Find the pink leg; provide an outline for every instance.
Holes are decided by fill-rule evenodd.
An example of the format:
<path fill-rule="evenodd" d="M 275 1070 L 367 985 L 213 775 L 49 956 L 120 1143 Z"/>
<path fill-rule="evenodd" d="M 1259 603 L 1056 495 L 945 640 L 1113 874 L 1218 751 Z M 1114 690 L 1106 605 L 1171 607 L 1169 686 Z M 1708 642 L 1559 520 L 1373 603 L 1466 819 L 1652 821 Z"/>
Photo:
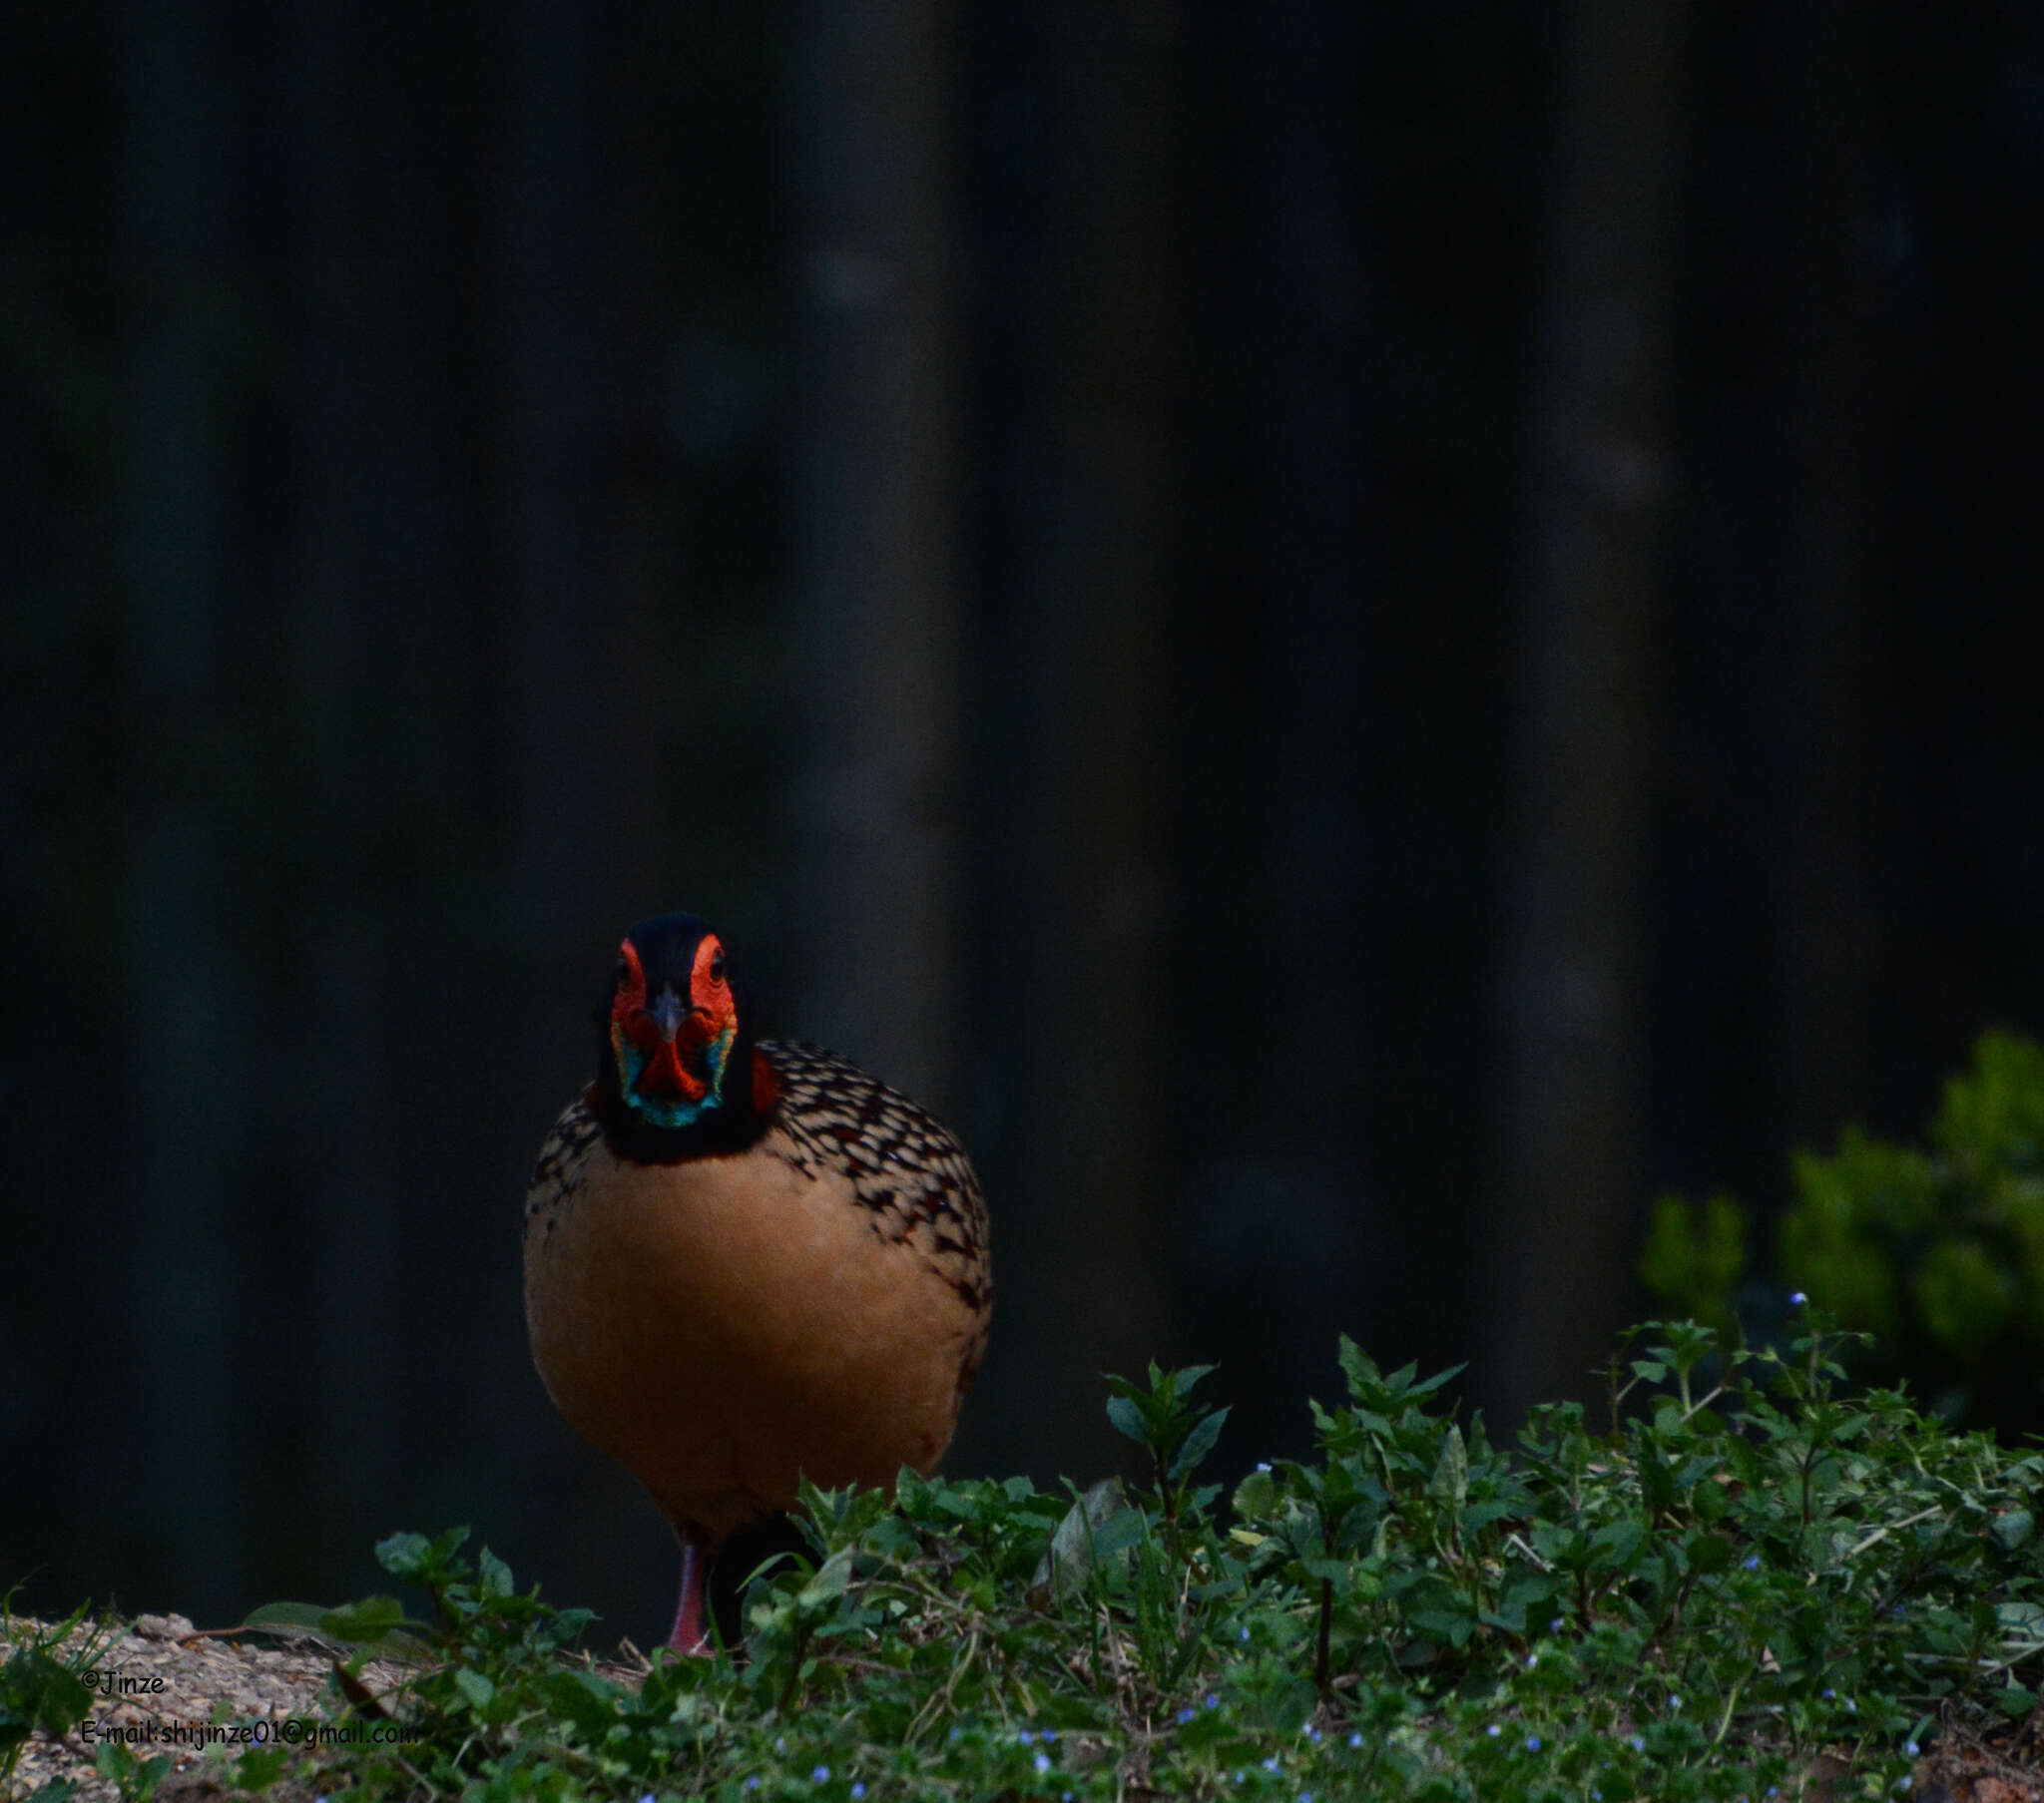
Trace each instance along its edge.
<path fill-rule="evenodd" d="M 674 1624 L 667 1643 L 670 1650 L 683 1655 L 708 1656 L 712 1650 L 706 1629 L 705 1592 L 711 1552 L 701 1533 L 692 1527 L 679 1528 L 682 1553 L 681 1592 Z"/>

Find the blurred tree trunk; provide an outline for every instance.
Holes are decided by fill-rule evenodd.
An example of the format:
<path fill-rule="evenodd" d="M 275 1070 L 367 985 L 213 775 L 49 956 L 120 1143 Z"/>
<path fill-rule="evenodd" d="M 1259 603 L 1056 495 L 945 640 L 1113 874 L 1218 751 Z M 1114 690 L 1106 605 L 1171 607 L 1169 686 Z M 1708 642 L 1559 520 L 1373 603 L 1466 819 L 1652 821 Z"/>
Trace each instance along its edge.
<path fill-rule="evenodd" d="M 279 884 L 300 938 L 278 979 L 280 1057 L 267 1081 L 297 1203 L 277 1226 L 272 1255 L 304 1272 L 293 1305 L 309 1314 L 308 1431 L 264 1452 L 266 1480 L 259 1510 L 287 1571 L 319 1556 L 305 1546 L 301 1498 L 320 1494 L 332 1533 L 367 1539 L 407 1477 L 430 1479 L 437 1429 L 419 1419 L 408 1374 L 421 1367 L 495 1374 L 506 1360 L 460 1353 L 488 1342 L 497 1285 L 448 1287 L 445 1274 L 500 1244 L 515 1191 L 507 1181 L 488 1218 L 425 1200 L 477 1194 L 471 1173 L 512 1137 L 505 1117 L 445 1105 L 420 1078 L 430 1055 L 407 1038 L 436 994 L 490 994 L 489 935 L 467 922 L 450 962 L 437 889 L 455 858 L 478 853 L 492 731 L 468 574 L 488 471 L 461 425 L 476 415 L 471 296 L 476 148 L 459 109 L 437 104 L 473 52 L 460 16 L 441 15 L 432 30 L 400 28 L 394 7 L 296 11 L 282 43 L 276 117 L 292 272 L 290 429 L 299 457 L 283 564 L 288 595 L 288 719 L 279 737 L 295 761 L 292 816 L 276 828 L 295 854 Z M 480 1045 L 495 1052 L 495 1017 Z"/>
<path fill-rule="evenodd" d="M 313 1325 L 313 1367 L 303 1375 L 311 1430 L 292 1441 L 301 1469 L 269 1489 L 264 1511 L 279 1529 L 314 1489 L 328 1498 L 331 1520 L 349 1522 L 389 1486 L 399 1420 L 395 1326 L 395 1131 L 382 1028 L 395 1002 L 385 968 L 390 899 L 361 892 L 385 796 L 372 703 L 385 645 L 378 626 L 385 590 L 363 554 L 385 512 L 405 508 L 397 486 L 364 478 L 404 422 L 385 411 L 390 344 L 367 222 L 406 203 L 374 192 L 362 120 L 376 62 L 361 10 L 296 10 L 285 52 L 284 163 L 295 240 L 287 245 L 303 301 L 292 349 L 302 378 L 291 420 L 300 452 L 300 500 L 288 574 L 293 643 L 286 649 L 306 816 L 293 837 L 301 854 L 303 944 L 291 961 L 272 1107 L 297 1123 L 299 1216 L 310 1232 L 302 1295 Z"/>
<path fill-rule="evenodd" d="M 797 980 L 799 1030 L 858 1058 L 886 1080 L 948 1115 L 960 1106 L 958 906 L 962 629 L 954 289 L 959 256 L 953 213 L 957 68 L 952 10 L 945 0 L 889 0 L 848 9 L 811 0 L 794 11 L 789 103 L 798 361 L 791 449 L 793 540 L 791 654 L 794 784 L 789 880 L 780 929 Z"/>
<path fill-rule="evenodd" d="M 1506 881 L 1501 1192 L 1490 1244 L 1487 1405 L 1509 1423 L 1533 1400 L 1585 1393 L 1630 1293 L 1640 1194 L 1645 1032 L 1639 1002 L 1643 871 L 1653 734 L 1658 533 L 1668 481 L 1665 391 L 1686 6 L 1579 0 L 1564 46 L 1562 111 L 1533 388 L 1528 495 L 1529 531 L 1512 749 L 1512 838 Z"/>
<path fill-rule="evenodd" d="M 128 1256 L 133 1344 L 122 1408 L 150 1426 L 134 1436 L 101 1436 L 125 1458 L 108 1486 L 150 1499 L 137 1538 L 161 1559 L 160 1587 L 202 1573 L 205 1598 L 240 1594 L 245 1549 L 235 1509 L 247 1440 L 234 1415 L 240 1261 L 234 1228 L 249 1039 L 242 970 L 228 938 L 229 824 L 221 799 L 236 779 L 228 724 L 229 659 L 244 622 L 233 607 L 231 521 L 222 413 L 223 320 L 235 211 L 231 180 L 234 80 L 224 55 L 229 12 L 218 4 L 130 6 L 118 32 L 118 98 L 126 134 L 116 142 L 120 259 L 132 285 L 120 418 L 121 572 L 127 612 L 130 843 L 120 955 L 125 971 L 121 1007 L 101 1038 L 107 1062 L 91 1079 L 127 1120 L 134 1158 Z"/>
<path fill-rule="evenodd" d="M 1182 277 L 1175 232 L 1179 55 L 1170 16 L 1144 4 L 1004 10 L 984 51 L 996 89 L 1001 255 L 988 270 L 988 367 L 1005 428 L 990 447 L 989 571 L 1000 592 L 988 668 L 1000 716 L 989 929 L 988 1028 L 1001 1065 L 997 1107 L 1010 1267 L 1028 1274 L 1007 1288 L 989 1378 L 1008 1431 L 1051 1469 L 1097 1470 L 1114 1452 L 1100 1409 L 1099 1370 L 1138 1371 L 1163 1343 L 1158 1235 L 1173 1160 L 1165 1127 L 1162 963 L 1167 914 L 1167 614 L 1175 568 L 1179 422 L 1174 407 Z"/>
<path fill-rule="evenodd" d="M 510 958 L 504 972 L 519 1000 L 505 1090 L 521 1116 L 545 1123 L 589 1073 L 585 1022 L 622 930 L 638 917 L 693 900 L 665 832 L 664 750 L 693 714 L 689 691 L 663 692 L 644 587 L 628 577 L 639 546 L 618 541 L 616 512 L 603 489 L 616 463 L 621 365 L 643 384 L 656 352 L 602 338 L 616 268 L 605 243 L 593 72 L 599 56 L 595 19 L 581 10 L 528 0 L 502 16 L 502 140 L 492 201 L 496 260 L 489 274 L 500 334 L 502 446 L 495 520 L 506 601 L 500 725 L 515 798 L 510 811 Z"/>
<path fill-rule="evenodd" d="M 1274 1250 L 1296 1306 L 1263 1318 L 1265 1376 L 1291 1408 L 1326 1372 L 1338 1332 L 1376 1334 L 1387 1304 L 1404 1305 L 1396 1277 L 1408 1245 L 1397 1218 L 1381 1218 L 1369 1181 L 1365 1062 L 1364 634 L 1360 429 L 1363 280 L 1352 188 L 1360 19 L 1352 9 L 1305 0 L 1278 0 L 1258 11 L 1254 59 L 1247 64 L 1259 233 L 1251 244 L 1256 355 L 1247 374 L 1255 436 L 1257 577 L 1266 611 L 1263 717 L 1256 753 L 1276 773 L 1266 796 L 1264 879 L 1257 891 L 1271 909 L 1252 955 L 1271 969 L 1256 985 L 1268 1000 L 1269 1059 L 1260 1059 L 1256 1146 L 1288 1143 L 1292 1149 L 1270 1194 L 1285 1214 L 1261 1209 L 1245 1229 Z"/>
<path fill-rule="evenodd" d="M 1872 654 L 1886 609 L 1876 514 L 1879 235 L 1871 178 L 1868 17 L 1862 8 L 1829 0 L 1790 15 L 1800 100 L 1796 170 L 1790 197 L 1797 257 L 1788 274 L 1797 309 L 1788 326 L 1793 366 L 1785 372 L 1791 493 L 1784 589 L 1787 654 L 1774 695 L 1779 764 L 1773 866 L 1779 880 L 1776 1063 L 1785 1131 L 1793 1140 L 1827 1142 L 1845 1119 L 1864 1116 L 1870 1100 L 1868 1043 L 1879 946 L 1866 880 L 1872 780 Z"/>

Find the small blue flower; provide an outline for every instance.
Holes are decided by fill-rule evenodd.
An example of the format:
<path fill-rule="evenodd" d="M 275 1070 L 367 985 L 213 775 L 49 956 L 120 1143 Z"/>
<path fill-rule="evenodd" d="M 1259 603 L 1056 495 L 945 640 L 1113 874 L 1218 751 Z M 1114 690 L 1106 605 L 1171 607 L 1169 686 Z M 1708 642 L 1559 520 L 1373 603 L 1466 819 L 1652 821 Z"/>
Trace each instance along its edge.
<path fill-rule="evenodd" d="M 1833 1688 L 1827 1687 L 1821 1691 L 1821 1699 L 1828 1700 L 1834 1698 L 1835 1693 Z"/>
<path fill-rule="evenodd" d="M 1636 1735 L 1630 1739 L 1630 1746 L 1637 1752 L 1645 1752 L 1645 1742 L 1643 1737 Z"/>
<path fill-rule="evenodd" d="M 1191 1722 L 1195 1717 L 1195 1710 L 1188 1705 L 1179 1711 L 1177 1719 L 1182 1724 Z"/>
<path fill-rule="evenodd" d="M 1537 1667 L 1538 1659 L 1537 1653 L 1529 1653 L 1526 1658 L 1526 1669 L 1531 1670 Z"/>
<path fill-rule="evenodd" d="M 1848 1712 L 1856 1713 L 1856 1700 L 1849 1697 L 1845 1699 L 1845 1706 Z"/>
<path fill-rule="evenodd" d="M 1913 1757 L 1917 1756 L 1919 1752 L 1919 1745 L 1915 1740 L 1911 1739 L 1905 1742 L 1904 1750 L 1907 1755 Z"/>
<path fill-rule="evenodd" d="M 1500 1736 L 1502 1732 L 1501 1725 L 1494 1723 L 1487 1726 L 1486 1732 L 1488 1736 L 1494 1738 Z"/>
<path fill-rule="evenodd" d="M 1682 1706 L 1682 1697 L 1678 1694 L 1671 1694 L 1669 1698 L 1669 1705 L 1671 1709 L 1680 1710 Z"/>
<path fill-rule="evenodd" d="M 1805 1292 L 1798 1290 L 1791 1293 L 1788 1299 L 1791 1306 L 1803 1306 L 1807 1300 Z"/>
<path fill-rule="evenodd" d="M 1218 1709 L 1220 1700 L 1217 1694 L 1210 1693 L 1204 1699 L 1204 1707 L 1209 1710 Z"/>
<path fill-rule="evenodd" d="M 1046 1728 L 1039 1731 L 1039 1738 L 1046 1744 L 1054 1743 L 1058 1737 L 1055 1730 Z"/>
<path fill-rule="evenodd" d="M 650 1791 L 641 1795 L 640 1803 L 657 1803 L 656 1794 Z"/>
<path fill-rule="evenodd" d="M 778 1754 L 785 1754 L 786 1750 L 786 1743 L 784 1737 L 780 1737 L 775 1739 L 774 1746 L 774 1751 Z"/>
<path fill-rule="evenodd" d="M 1266 1461 L 1260 1461 L 1257 1466 L 1258 1472 L 1267 1474 L 1271 1472 L 1273 1468 L 1270 1462 Z"/>
<path fill-rule="evenodd" d="M 1312 1793 L 1308 1791 L 1299 1792 L 1298 1803 L 1312 1803 Z"/>
<path fill-rule="evenodd" d="M 1047 1773 L 1051 1767 L 1051 1761 L 1048 1755 L 1039 1751 L 1035 1756 L 1033 1761 L 1034 1767 L 1038 1774 Z"/>
<path fill-rule="evenodd" d="M 1541 1743 L 1538 1735 L 1528 1735 L 1525 1742 L 1526 1750 L 1536 1753 L 1540 1748 Z"/>
<path fill-rule="evenodd" d="M 962 1727 L 954 1725 L 950 1730 L 947 1737 L 949 1741 L 954 1743 L 960 1739 L 962 1732 Z"/>
<path fill-rule="evenodd" d="M 1278 1760 L 1274 1756 L 1267 1758 L 1263 1763 L 1264 1769 L 1274 1774 L 1278 1772 L 1279 1768 Z"/>
<path fill-rule="evenodd" d="M 1759 1570 L 1762 1563 L 1758 1555 L 1751 1555 L 1744 1562 L 1744 1569 L 1751 1571 Z"/>
<path fill-rule="evenodd" d="M 1240 1631 L 1239 1637 L 1241 1641 L 1246 1642 L 1250 1639 L 1250 1629 L 1245 1625 Z"/>
<path fill-rule="evenodd" d="M 1322 1737 L 1320 1730 L 1316 1728 L 1309 1728 L 1308 1733 L 1309 1739 L 1316 1744 L 1320 1742 Z"/>
<path fill-rule="evenodd" d="M 1362 1744 L 1362 1736 L 1359 1732 L 1352 1732 L 1348 1739 L 1348 1746 L 1353 1749 L 1359 1749 Z"/>
<path fill-rule="evenodd" d="M 1033 1737 L 1031 1730 L 1025 1728 L 1018 1732 L 1018 1740 L 1023 1744 L 1031 1744 Z"/>
<path fill-rule="evenodd" d="M 855 1800 L 864 1798 L 866 1787 L 862 1781 L 857 1781 L 852 1784 L 849 1791 L 849 1796 Z"/>
<path fill-rule="evenodd" d="M 819 1764 L 813 1768 L 811 1775 L 811 1781 L 815 1783 L 827 1783 L 831 1775 L 830 1768 L 826 1765 Z"/>

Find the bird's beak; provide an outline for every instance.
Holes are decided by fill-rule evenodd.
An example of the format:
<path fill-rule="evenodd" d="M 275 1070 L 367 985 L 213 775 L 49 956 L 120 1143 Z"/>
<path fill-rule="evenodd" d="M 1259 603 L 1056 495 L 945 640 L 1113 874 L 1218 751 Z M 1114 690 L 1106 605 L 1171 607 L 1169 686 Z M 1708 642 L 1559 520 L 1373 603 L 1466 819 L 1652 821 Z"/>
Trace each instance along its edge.
<path fill-rule="evenodd" d="M 689 1064 L 684 1062 L 682 1046 L 677 1043 L 683 1027 L 697 1011 L 682 1002 L 671 987 L 663 990 L 651 1007 L 640 1011 L 639 1018 L 656 1028 L 658 1036 L 635 1087 L 643 1095 L 700 1103 L 709 1089 L 704 1079 L 689 1067 L 701 1048 L 691 1043 Z"/>

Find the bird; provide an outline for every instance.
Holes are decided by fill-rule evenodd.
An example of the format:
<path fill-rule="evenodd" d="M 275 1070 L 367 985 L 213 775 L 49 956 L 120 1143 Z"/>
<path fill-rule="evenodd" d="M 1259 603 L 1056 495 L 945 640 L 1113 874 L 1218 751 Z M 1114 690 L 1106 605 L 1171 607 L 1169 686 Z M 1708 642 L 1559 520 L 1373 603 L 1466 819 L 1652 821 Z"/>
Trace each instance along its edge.
<path fill-rule="evenodd" d="M 821 1488 L 891 1487 L 903 1466 L 929 1476 L 946 1450 L 986 1349 L 992 1294 L 987 1215 L 979 1182 L 961 1141 L 922 1108 L 843 1058 L 809 1043 L 755 1038 L 751 995 L 720 935 L 696 914 L 672 911 L 629 928 L 596 1011 L 597 1076 L 560 1115 L 540 1151 L 523 1213 L 524 1304 L 534 1365 L 559 1412 L 582 1437 L 633 1474 L 670 1522 L 681 1544 L 681 1590 L 667 1646 L 679 1655 L 710 1652 L 706 1587 L 712 1561 L 736 1532 L 796 1506 L 802 1476 Z"/>

